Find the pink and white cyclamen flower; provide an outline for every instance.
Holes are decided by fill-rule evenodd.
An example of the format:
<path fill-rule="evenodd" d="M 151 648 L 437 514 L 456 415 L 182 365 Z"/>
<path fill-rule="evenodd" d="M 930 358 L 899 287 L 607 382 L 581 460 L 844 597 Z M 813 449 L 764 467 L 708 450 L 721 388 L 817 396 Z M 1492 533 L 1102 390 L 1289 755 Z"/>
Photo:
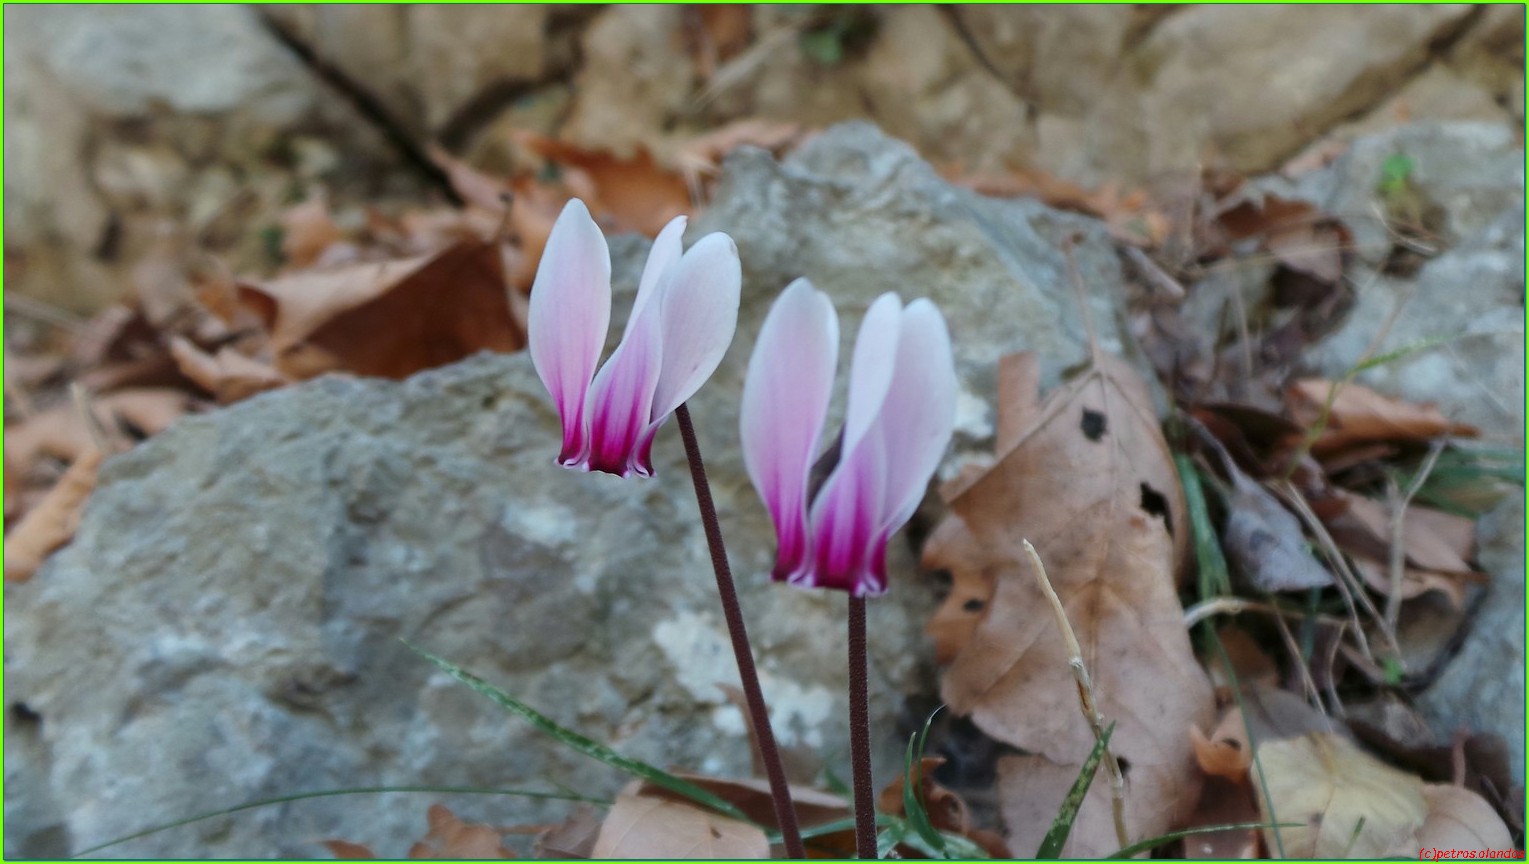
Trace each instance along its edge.
<path fill-rule="evenodd" d="M 652 476 L 651 448 L 658 429 L 714 373 L 735 333 L 741 286 L 741 268 L 735 243 L 725 233 L 708 234 L 684 252 L 681 242 L 687 219 L 677 216 L 654 239 L 623 338 L 606 363 L 595 373 L 606 340 L 611 311 L 611 264 L 607 242 L 582 201 L 574 198 L 566 205 L 549 236 L 531 292 L 528 315 L 529 349 L 534 366 L 557 406 L 564 432 L 558 463 L 566 467 L 614 474 Z"/>
<path fill-rule="evenodd" d="M 835 380 L 839 339 L 838 317 L 829 298 L 804 279 L 797 279 L 776 300 L 764 322 L 746 373 L 740 417 L 743 450 L 747 471 L 777 527 L 778 551 L 773 578 L 801 586 L 835 588 L 861 598 L 886 592 L 885 551 L 889 537 L 912 516 L 950 440 L 954 425 L 956 382 L 949 335 L 942 315 L 930 300 L 920 298 L 904 307 L 895 293 L 882 294 L 867 310 L 854 347 L 839 461 L 811 501 L 809 483 Z"/>

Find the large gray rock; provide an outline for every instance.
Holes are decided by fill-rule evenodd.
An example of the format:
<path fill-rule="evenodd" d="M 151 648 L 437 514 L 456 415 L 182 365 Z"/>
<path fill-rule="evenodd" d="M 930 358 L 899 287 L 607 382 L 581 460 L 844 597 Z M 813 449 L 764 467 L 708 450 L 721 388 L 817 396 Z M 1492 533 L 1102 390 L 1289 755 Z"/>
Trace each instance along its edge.
<path fill-rule="evenodd" d="M 1525 645 L 1524 641 L 1525 571 L 1524 495 L 1521 489 L 1479 522 L 1477 558 L 1492 578 L 1489 591 L 1471 624 L 1471 630 L 1456 656 L 1445 666 L 1432 686 L 1421 696 L 1420 706 L 1442 744 L 1459 731 L 1496 733 L 1506 739 L 1509 755 L 1508 768 L 1517 783 L 1524 783 L 1525 739 Z"/>
<path fill-rule="evenodd" d="M 560 437 L 550 403 L 524 356 L 482 356 L 399 383 L 330 377 L 191 419 L 108 463 L 76 538 L 29 584 L 7 587 L 7 787 L 7 854 L 60 856 L 150 825 L 260 797 L 329 787 L 422 783 L 613 792 L 624 778 L 559 746 L 409 653 L 399 636 L 461 663 L 562 722 L 637 758 L 724 775 L 744 775 L 749 762 L 741 718 L 715 686 L 735 675 L 677 435 L 666 431 L 655 450 L 658 478 L 642 481 L 565 472 L 551 464 Z M 781 165 L 753 152 L 732 159 L 715 207 L 692 231 L 730 230 L 747 265 L 739 339 L 693 407 L 778 735 L 845 773 L 843 597 L 769 584 L 773 534 L 735 453 L 738 385 L 760 318 L 787 278 L 807 274 L 837 299 L 849 340 L 866 305 L 884 289 L 935 298 L 950 319 L 963 386 L 963 446 L 990 435 L 991 360 L 1016 347 L 1041 350 L 1053 380 L 1060 365 L 1082 357 L 1085 340 L 1060 241 L 1071 237 L 1103 343 L 1120 344 L 1112 313 L 1122 277 L 1100 225 L 1028 203 L 987 201 L 947 185 L 907 147 L 862 124 L 833 129 Z M 315 800 L 240 813 L 154 835 L 113 851 L 138 856 L 314 856 L 321 838 L 358 839 L 394 855 L 421 832 L 426 795 Z M 920 629 L 933 604 L 906 541 L 892 545 L 893 593 L 871 605 L 873 712 L 881 781 L 901 760 L 899 716 L 906 696 L 933 693 L 933 670 Z M 508 799 L 451 799 L 462 816 L 506 824 L 554 818 L 565 806 Z M 625 238 L 615 244 L 620 302 L 629 303 L 644 244 Z"/>
<path fill-rule="evenodd" d="M 1458 30 L 1466 22 L 1470 6 L 1394 6 L 1372 10 L 1336 5 L 1297 14 L 1278 6 L 1196 6 L 1168 16 L 1134 47 L 1126 61 L 1122 85 L 1100 109 L 1124 112 L 1108 127 L 1114 141 L 1102 141 L 1120 161 L 1115 167 L 1145 178 L 1163 170 L 1192 168 L 1200 163 L 1208 146 L 1233 169 L 1252 172 L 1271 169 L 1322 130 L 1380 100 L 1396 83 L 1426 65 L 1430 45 Z"/>
<path fill-rule="evenodd" d="M 407 651 L 400 637 L 461 663 L 557 719 L 638 758 L 720 774 L 744 774 L 749 761 L 740 718 L 715 685 L 736 679 L 687 476 L 672 432 L 659 447 L 660 480 L 641 482 L 565 472 L 551 463 L 557 444 L 556 419 L 526 356 L 485 356 L 402 383 L 331 378 L 187 421 L 109 465 L 77 539 L 30 585 L 10 591 L 7 693 L 42 718 L 33 731 L 49 756 L 41 783 L 13 800 L 20 818 L 43 807 L 29 797 L 52 797 L 70 845 L 45 851 L 28 844 L 61 833 L 50 825 L 12 824 L 14 854 L 59 854 L 216 806 L 315 788 L 410 783 L 614 791 L 623 778 L 545 738 Z M 771 586 L 760 574 L 769 553 L 768 526 L 729 517 L 726 524 L 778 731 L 786 743 L 843 753 L 842 597 Z M 165 833 L 119 849 L 118 855 L 311 857 L 326 836 L 377 842 L 379 850 L 403 850 L 426 801 L 394 796 L 267 809 Z M 874 606 L 880 742 L 890 748 L 900 696 L 922 680 L 917 638 L 923 595 L 903 550 L 897 558 L 902 590 Z M 466 811 L 496 821 L 542 819 L 559 808 L 476 801 Z M 701 435 L 714 453 L 734 439 L 727 429 L 705 428 Z M 37 772 L 36 763 L 7 754 L 7 771 Z M 747 491 L 720 475 L 724 500 Z M 697 404 L 732 398 L 713 388 Z"/>
<path fill-rule="evenodd" d="M 1355 237 L 1355 256 L 1348 276 L 1357 293 L 1354 309 L 1333 333 L 1313 346 L 1305 358 L 1321 375 L 1342 377 L 1371 350 L 1377 355 L 1425 346 L 1357 376 L 1359 381 L 1384 393 L 1437 404 L 1448 417 L 1477 425 L 1493 446 L 1523 448 L 1525 246 L 1523 144 L 1505 128 L 1494 123 L 1418 123 L 1359 139 L 1333 166 L 1306 176 L 1290 191 L 1341 217 Z M 1461 728 L 1500 734 L 1509 742 L 1513 775 L 1523 782 L 1524 726 L 1524 547 L 1522 490 L 1480 521 L 1479 561 L 1493 578 L 1463 646 L 1422 699 L 1422 706 L 1441 737 Z M 1397 155 L 1412 162 L 1408 181 L 1416 200 L 1431 213 L 1432 241 L 1441 251 L 1411 275 L 1388 275 L 1384 266 L 1396 241 L 1385 197 L 1378 189 L 1384 162 Z M 1377 346 L 1376 339 L 1389 319 L 1391 328 Z"/>
<path fill-rule="evenodd" d="M 1400 310 L 1375 354 L 1384 354 L 1439 339 L 1443 343 L 1361 373 L 1359 380 L 1382 391 L 1418 401 L 1436 402 L 1448 416 L 1480 426 L 1489 438 L 1522 446 L 1524 390 L 1524 147 L 1507 128 L 1491 123 L 1418 123 L 1360 139 L 1333 166 L 1303 177 L 1293 191 L 1341 218 L 1354 236 L 1355 261 L 1348 276 L 1357 293 L 1354 309 L 1332 335 L 1313 346 L 1306 359 L 1325 374 L 1340 377 L 1360 361 L 1399 304 Z M 1430 214 L 1432 237 L 1425 240 L 1441 250 L 1413 274 L 1389 274 L 1385 265 L 1397 242 L 1387 199 L 1379 190 L 1384 162 L 1397 156 L 1410 160 L 1409 193 Z"/>
<path fill-rule="evenodd" d="M 869 118 L 937 163 L 972 170 L 998 170 L 1030 150 L 1029 111 L 1021 98 L 992 75 L 969 49 L 948 15 L 929 6 L 823 11 L 802 7 L 761 5 L 750 8 L 755 45 L 727 62 L 708 80 L 700 79 L 690 64 L 673 63 L 674 45 L 686 37 L 686 16 L 676 9 L 654 6 L 618 6 L 605 9 L 585 32 L 582 45 L 585 62 L 562 136 L 591 147 L 629 150 L 639 145 L 668 155 L 719 123 L 746 118 L 792 121 L 816 128 L 856 118 Z M 830 64 L 801 48 L 802 34 L 836 19 L 858 34 L 844 37 L 843 56 Z"/>
<path fill-rule="evenodd" d="M 207 5 L 190 7 L 41 6 L 5 9 L 5 252 L 17 266 L 7 288 L 86 313 L 119 299 L 131 267 L 152 251 L 161 256 L 166 226 L 171 226 L 240 269 L 270 267 L 269 244 L 259 229 L 316 183 L 335 191 L 411 185 L 379 133 L 262 25 L 258 11 L 246 6 Z"/>
<path fill-rule="evenodd" d="M 694 226 L 695 233 L 723 230 L 739 239 L 747 285 L 741 320 L 761 321 L 768 305 L 791 278 L 806 277 L 831 294 L 841 314 L 841 358 L 847 358 L 863 311 L 880 293 L 895 291 L 906 301 L 925 295 L 938 303 L 948 320 L 963 390 L 958 405 L 958 430 L 964 442 L 979 444 L 992 433 L 996 359 L 1008 352 L 1031 349 L 1041 356 L 1043 387 L 1058 382 L 1062 370 L 1086 358 L 1090 322 L 1104 350 L 1122 353 L 1123 278 L 1120 262 L 1102 224 L 1025 199 L 994 200 L 948 184 L 907 145 L 888 138 L 870 123 L 854 122 L 836 126 L 779 163 L 760 151 L 746 148 L 732 155 L 713 204 Z M 738 385 L 754 329 L 740 325 L 740 337 L 721 372 L 724 380 Z M 1065 247 L 1070 243 L 1076 272 L 1071 271 Z"/>
<path fill-rule="evenodd" d="M 961 8 L 957 15 L 977 53 L 1037 111 L 1029 157 L 1032 165 L 1081 182 L 1159 182 L 1167 175 L 1195 176 L 1206 161 L 1247 173 L 1268 171 L 1340 123 L 1378 107 L 1388 124 L 1403 110 L 1414 117 L 1508 117 L 1491 103 L 1498 91 L 1455 76 L 1432 77 L 1420 88 L 1403 86 L 1428 68 L 1435 46 L 1449 42 L 1477 18 L 1467 6 L 1328 7 L 1295 12 L 1289 7 L 1200 5 L 1142 10 L 1119 7 L 1050 8 L 1003 6 Z M 1495 41 L 1477 40 L 1471 59 L 1512 53 Z"/>
<path fill-rule="evenodd" d="M 362 5 L 358 6 L 274 6 L 262 10 L 315 55 L 350 78 L 389 111 L 392 119 L 421 136 L 436 134 L 467 117 L 478 103 L 500 101 L 505 93 L 563 70 L 573 56 L 571 41 L 550 26 L 553 19 L 564 12 L 550 5 L 472 7 L 415 5 L 401 6 Z"/>

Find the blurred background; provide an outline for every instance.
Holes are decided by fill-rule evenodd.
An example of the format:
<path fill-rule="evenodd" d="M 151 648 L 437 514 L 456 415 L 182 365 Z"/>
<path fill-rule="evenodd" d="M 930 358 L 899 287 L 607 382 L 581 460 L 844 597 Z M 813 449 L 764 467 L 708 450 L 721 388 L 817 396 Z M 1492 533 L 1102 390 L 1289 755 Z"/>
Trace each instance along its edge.
<path fill-rule="evenodd" d="M 738 239 L 746 274 L 738 343 L 694 406 L 781 736 L 804 783 L 844 756 L 839 606 L 765 583 L 774 541 L 732 448 L 743 359 L 770 299 L 792 277 L 808 274 L 840 301 L 847 340 L 867 302 L 885 289 L 937 299 L 952 325 L 963 389 L 957 442 L 942 476 L 992 463 L 997 357 L 1022 347 L 1040 352 L 1039 382 L 1050 387 L 1097 336 L 1183 404 L 1235 400 L 1282 416 L 1292 375 L 1340 378 L 1377 352 L 1405 352 L 1357 379 L 1393 397 L 1438 404 L 1441 418 L 1376 459 L 1418 459 L 1431 435 L 1478 433 L 1522 466 L 1524 15 L 1522 6 L 193 6 L 7 6 L 4 11 L 6 699 L 6 855 L 58 856 L 216 806 L 307 789 L 370 784 L 555 785 L 608 795 L 621 778 L 557 749 L 400 649 L 398 635 L 455 659 L 626 754 L 724 776 L 748 772 L 745 726 L 717 682 L 733 674 L 677 444 L 660 441 L 661 483 L 623 485 L 551 470 L 557 424 L 523 355 L 525 299 L 551 223 L 570 196 L 583 198 L 613 238 L 618 333 L 650 237 L 676 213 Z M 1523 763 L 1523 497 L 1494 487 L 1465 511 L 1489 514 L 1470 570 L 1494 573 L 1491 590 L 1454 580 L 1447 611 L 1427 607 L 1402 711 L 1383 670 L 1356 671 L 1379 727 L 1442 747 L 1458 729 L 1501 734 L 1488 797 L 1521 839 Z M 427 798 L 387 795 L 372 802 L 286 804 L 156 835 L 104 854 L 309 857 L 338 837 L 396 855 L 423 830 Z M 917 576 L 917 549 L 940 512 L 933 494 L 891 561 L 898 588 L 872 611 L 879 778 L 896 772 L 907 733 L 938 702 L 940 662 L 923 628 L 947 589 Z M 949 772 L 986 825 L 1002 827 L 992 765 L 1003 748 L 966 726 L 936 732 Z M 464 817 L 534 828 L 562 820 L 566 805 L 457 800 Z"/>
<path fill-rule="evenodd" d="M 340 211 L 359 202 L 423 202 L 448 193 L 430 146 L 503 176 L 528 169 L 523 137 L 534 134 L 619 160 L 645 152 L 662 168 L 680 173 L 695 139 L 739 120 L 773 124 L 735 138 L 786 136 L 782 123 L 811 129 L 852 118 L 868 118 L 946 171 L 967 177 L 1019 172 L 1094 188 L 1106 183 L 1128 190 L 1185 178 L 1207 168 L 1268 173 L 1299 157 L 1317 161 L 1354 136 L 1412 120 L 1472 120 L 1522 126 L 1522 11 L 1511 7 L 1426 6 L 1322 9 L 1113 6 L 1095 8 L 867 7 L 526 7 L 520 8 L 361 7 L 19 8 L 6 12 L 6 292 L 86 315 L 120 298 L 134 265 L 166 242 L 219 255 L 236 274 L 280 267 L 279 216 L 291 205 L 321 192 Z"/>

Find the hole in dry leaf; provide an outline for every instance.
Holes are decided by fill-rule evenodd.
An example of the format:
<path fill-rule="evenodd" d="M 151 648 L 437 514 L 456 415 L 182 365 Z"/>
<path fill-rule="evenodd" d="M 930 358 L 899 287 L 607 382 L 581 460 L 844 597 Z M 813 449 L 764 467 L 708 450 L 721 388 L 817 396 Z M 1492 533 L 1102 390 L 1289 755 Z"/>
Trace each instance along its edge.
<path fill-rule="evenodd" d="M 1081 426 L 1082 433 L 1090 440 L 1097 442 L 1102 438 L 1106 430 L 1106 419 L 1104 414 L 1088 409 L 1084 409 Z"/>
<path fill-rule="evenodd" d="M 1149 514 L 1162 518 L 1168 533 L 1172 536 L 1173 530 L 1171 515 L 1166 497 L 1155 490 L 1148 484 L 1143 481 L 1140 485 L 1141 496 L 1140 501 L 1140 507 Z"/>
<path fill-rule="evenodd" d="M 30 708 L 30 706 L 23 702 L 17 702 L 10 706 L 11 719 L 17 723 L 32 724 L 37 724 L 41 722 L 42 718 L 41 714 Z"/>
<path fill-rule="evenodd" d="M 116 425 L 118 430 L 135 443 L 139 443 L 149 438 L 151 433 L 139 425 L 126 418 L 118 417 Z"/>
<path fill-rule="evenodd" d="M 1131 765 L 1130 761 L 1124 757 L 1117 757 L 1117 761 L 1119 765 L 1122 777 L 1128 779 L 1130 775 Z"/>
<path fill-rule="evenodd" d="M 931 733 L 938 742 L 932 741 L 926 752 L 946 758 L 946 763 L 934 771 L 933 778 L 940 784 L 959 791 L 991 788 L 997 779 L 997 765 L 1001 757 L 1025 752 L 1010 745 L 997 741 L 982 732 L 970 718 L 947 715 L 938 731 Z"/>

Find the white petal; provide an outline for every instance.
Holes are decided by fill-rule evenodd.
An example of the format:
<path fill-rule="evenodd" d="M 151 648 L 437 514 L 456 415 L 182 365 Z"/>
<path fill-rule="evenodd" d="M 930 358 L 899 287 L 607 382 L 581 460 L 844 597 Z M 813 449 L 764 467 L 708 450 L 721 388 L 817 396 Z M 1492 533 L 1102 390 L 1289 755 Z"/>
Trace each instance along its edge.
<path fill-rule="evenodd" d="M 872 433 L 884 443 L 886 481 L 880 527 L 883 534 L 890 534 L 907 521 L 921 501 L 929 481 L 944 454 L 953 433 L 957 386 L 950 339 L 942 314 L 929 300 L 919 299 L 903 310 L 893 379 Z"/>
<path fill-rule="evenodd" d="M 902 305 L 896 294 L 886 293 L 877 298 L 867 310 L 858 332 L 852 359 L 842 452 L 846 456 L 852 451 L 878 414 L 892 380 L 902 317 Z"/>
<path fill-rule="evenodd" d="M 736 328 L 741 288 L 741 268 L 735 243 L 726 234 L 714 233 L 703 238 L 688 250 L 659 283 L 655 300 L 661 304 L 659 311 L 662 316 L 663 350 L 659 381 L 653 399 L 651 422 L 658 422 L 693 395 L 714 372 L 732 341 Z"/>
<path fill-rule="evenodd" d="M 579 460 L 588 447 L 585 402 L 609 326 L 611 303 L 610 276 L 611 266 L 607 242 L 582 202 L 575 198 L 567 204 L 552 229 L 539 264 L 528 305 L 528 346 L 533 364 L 557 406 L 563 426 L 563 451 L 558 460 L 568 465 Z"/>
<path fill-rule="evenodd" d="M 741 444 L 747 472 L 774 520 L 779 546 L 775 578 L 785 578 L 801 569 L 809 558 L 806 525 L 809 474 L 826 418 L 836 370 L 839 339 L 838 318 L 829 298 L 802 278 L 791 283 L 774 302 L 763 323 L 748 366 L 740 409 Z"/>
<path fill-rule="evenodd" d="M 682 256 L 682 237 L 689 219 L 682 215 L 673 219 L 661 230 L 652 243 L 631 312 L 627 327 L 631 329 L 631 323 L 654 295 L 660 280 Z"/>

